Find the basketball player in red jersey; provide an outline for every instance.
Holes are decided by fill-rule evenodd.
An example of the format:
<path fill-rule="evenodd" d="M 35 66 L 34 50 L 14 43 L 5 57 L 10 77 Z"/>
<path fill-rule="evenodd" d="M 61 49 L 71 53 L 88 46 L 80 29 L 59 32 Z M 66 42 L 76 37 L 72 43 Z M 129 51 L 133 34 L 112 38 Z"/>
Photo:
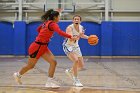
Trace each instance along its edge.
<path fill-rule="evenodd" d="M 53 36 L 54 32 L 56 32 L 60 35 L 66 38 L 74 39 L 71 35 L 67 34 L 60 29 L 57 23 L 58 21 L 59 23 L 60 16 L 58 11 L 53 11 L 55 10 L 51 9 L 46 12 L 45 13 L 41 18 L 44 22 L 37 28 L 38 34 L 34 42 L 30 45 L 29 50 L 28 49 L 29 55 L 28 64 L 22 68 L 23 69 L 19 70 L 20 71 L 13 74 L 15 75 L 13 75 L 17 83 L 22 84 L 21 80 L 21 76 L 31 69 L 34 68 L 35 65 L 40 57 L 41 57 L 49 63 L 50 65 L 48 72 L 48 79 L 46 83 L 45 87 L 50 87 L 54 88 L 56 87 L 60 87 L 57 83 L 53 78 L 55 70 L 57 63 L 54 56 L 50 50 L 49 51 L 48 44 L 49 42 L 51 37 Z"/>

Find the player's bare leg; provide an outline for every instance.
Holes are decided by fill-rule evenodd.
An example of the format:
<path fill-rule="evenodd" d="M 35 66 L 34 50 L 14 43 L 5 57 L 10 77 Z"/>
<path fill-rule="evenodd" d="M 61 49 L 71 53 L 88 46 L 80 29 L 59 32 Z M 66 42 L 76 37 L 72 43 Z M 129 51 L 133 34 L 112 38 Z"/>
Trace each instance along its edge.
<path fill-rule="evenodd" d="M 41 57 L 50 64 L 50 66 L 48 72 L 48 77 L 45 87 L 58 88 L 60 87 L 58 83 L 58 82 L 55 81 L 54 76 L 55 70 L 57 63 L 54 56 L 51 52 L 48 52 L 46 53 Z"/>
<path fill-rule="evenodd" d="M 28 62 L 19 72 L 15 72 L 13 75 L 15 79 L 18 84 L 22 84 L 21 79 L 22 75 L 31 69 L 34 68 L 35 64 L 37 63 L 38 59 L 34 58 L 30 58 L 29 56 Z"/>

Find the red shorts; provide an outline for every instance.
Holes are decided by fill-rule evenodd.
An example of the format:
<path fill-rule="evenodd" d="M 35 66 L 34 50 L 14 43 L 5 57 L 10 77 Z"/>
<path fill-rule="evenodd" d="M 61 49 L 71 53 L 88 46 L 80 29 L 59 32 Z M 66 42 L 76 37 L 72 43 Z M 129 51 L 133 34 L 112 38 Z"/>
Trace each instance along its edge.
<path fill-rule="evenodd" d="M 43 45 L 38 44 L 34 42 L 30 45 L 30 46 L 28 50 L 29 55 L 32 59 L 33 58 L 39 59 L 41 55 L 42 56 L 44 53 L 49 52 L 50 52 L 49 48 L 48 48 L 47 44 Z"/>

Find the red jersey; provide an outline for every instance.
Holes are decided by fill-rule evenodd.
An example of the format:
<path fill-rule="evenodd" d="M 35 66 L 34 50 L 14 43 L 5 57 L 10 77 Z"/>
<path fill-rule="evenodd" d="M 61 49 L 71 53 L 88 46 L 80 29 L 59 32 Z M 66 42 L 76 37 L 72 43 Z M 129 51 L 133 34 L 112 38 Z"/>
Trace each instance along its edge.
<path fill-rule="evenodd" d="M 60 29 L 57 23 L 56 23 L 52 21 L 47 21 L 45 22 L 37 28 L 38 33 L 39 32 L 38 36 L 37 36 L 35 41 L 36 41 L 40 42 L 45 43 L 49 42 L 51 37 L 53 36 L 54 32 L 56 32 L 60 35 L 67 38 L 71 38 L 71 35 L 67 34 Z"/>
<path fill-rule="evenodd" d="M 56 32 L 60 35 L 67 38 L 71 38 L 71 35 L 67 34 L 61 30 L 60 29 L 57 23 L 56 23 L 52 21 L 47 21 L 45 22 L 37 28 L 38 33 L 39 32 L 37 37 L 36 38 L 35 42 L 32 43 L 29 48 L 28 53 L 29 51 L 29 55 L 32 59 L 33 58 L 39 59 L 41 55 L 42 56 L 45 52 L 49 53 L 50 51 L 47 45 L 47 43 L 51 40 L 49 39 L 53 36 L 54 32 Z"/>

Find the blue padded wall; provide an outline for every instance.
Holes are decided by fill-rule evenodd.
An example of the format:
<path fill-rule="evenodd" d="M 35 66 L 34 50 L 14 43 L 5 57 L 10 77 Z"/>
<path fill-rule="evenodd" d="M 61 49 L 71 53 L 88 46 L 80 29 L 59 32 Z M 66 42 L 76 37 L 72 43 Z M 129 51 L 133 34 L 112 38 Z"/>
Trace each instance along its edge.
<path fill-rule="evenodd" d="M 81 50 L 84 56 L 140 56 L 140 22 L 102 22 L 101 24 L 97 24 L 93 22 L 82 22 L 81 24 L 83 25 L 86 30 L 85 33 L 86 34 L 88 35 L 95 34 L 99 37 L 99 41 L 98 45 L 94 46 L 90 46 L 87 41 L 88 40 L 82 39 L 81 38 L 79 42 Z M 26 22 L 22 21 L 15 21 L 14 23 L 14 27 L 13 29 L 13 24 L 8 22 L 0 22 L 0 55 L 26 55 L 28 50 L 29 45 L 34 41 L 37 34 L 36 28 L 42 23 L 40 22 L 34 22 L 27 24 Z M 56 33 L 55 33 L 49 44 L 49 47 L 53 54 L 59 56 L 63 56 L 65 55 L 63 51 L 62 45 L 64 38 Z M 73 22 L 59 22 L 58 24 L 63 31 L 65 31 L 66 27 L 72 23 Z"/>
<path fill-rule="evenodd" d="M 15 21 L 14 24 L 14 53 L 12 54 L 17 55 L 25 55 L 25 51 L 27 50 L 25 50 L 26 44 L 26 22 L 19 21 Z"/>
<path fill-rule="evenodd" d="M 101 55 L 104 56 L 139 56 L 140 54 L 140 22 L 102 22 L 101 29 Z"/>
<path fill-rule="evenodd" d="M 0 55 L 9 55 L 13 54 L 13 40 L 14 36 L 13 35 L 14 33 L 13 28 L 13 24 L 9 22 L 0 22 Z"/>
<path fill-rule="evenodd" d="M 136 56 L 140 55 L 140 22 L 113 22 L 112 25 L 112 35 L 113 33 L 112 38 L 113 42 L 112 43 L 112 54 L 115 56 Z"/>
<path fill-rule="evenodd" d="M 101 56 L 111 56 L 112 54 L 112 22 L 102 22 L 101 27 L 101 41 L 100 39 L 101 43 Z"/>

